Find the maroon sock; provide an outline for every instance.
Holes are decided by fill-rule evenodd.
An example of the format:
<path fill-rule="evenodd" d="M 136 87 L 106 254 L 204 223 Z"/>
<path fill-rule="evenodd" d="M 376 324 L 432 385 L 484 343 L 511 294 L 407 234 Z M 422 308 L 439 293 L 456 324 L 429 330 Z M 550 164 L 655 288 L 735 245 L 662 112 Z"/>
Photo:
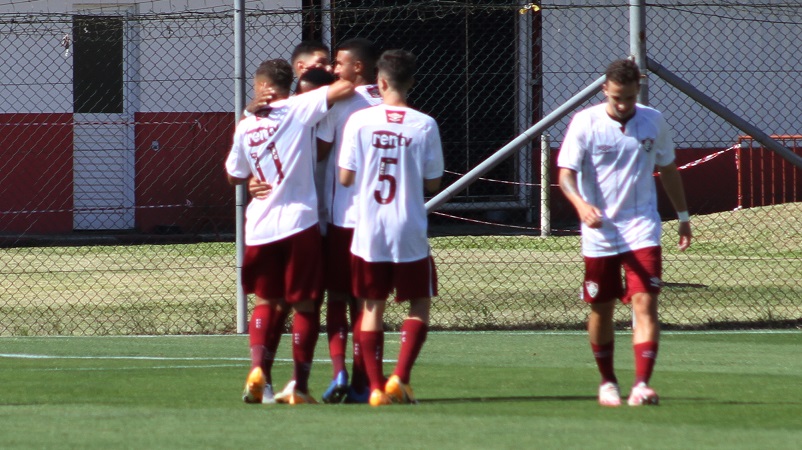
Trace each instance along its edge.
<path fill-rule="evenodd" d="M 270 324 L 270 328 L 266 337 L 265 344 L 265 349 L 262 362 L 262 366 L 266 376 L 266 380 L 268 384 L 272 384 L 272 369 L 277 351 L 285 326 L 286 319 L 288 314 L 288 310 L 278 310 L 271 307 L 271 313 L 269 317 Z"/>
<path fill-rule="evenodd" d="M 361 344 L 361 314 L 357 314 L 356 318 L 353 321 L 353 361 L 351 379 L 350 384 L 353 390 L 359 393 L 364 392 L 368 384 Z"/>
<path fill-rule="evenodd" d="M 426 339 L 428 330 L 428 325 L 418 320 L 407 319 L 403 323 L 401 329 L 401 344 L 398 361 L 394 372 L 400 379 L 402 383 L 409 384 L 410 376 L 412 368 Z"/>
<path fill-rule="evenodd" d="M 591 343 L 592 350 L 600 373 L 602 378 L 602 383 L 609 382 L 617 383 L 617 379 L 614 372 L 614 341 L 608 342 L 610 343 L 600 345 Z"/>
<path fill-rule="evenodd" d="M 383 370 L 383 364 L 384 331 L 362 331 L 360 337 L 360 341 L 362 353 L 362 358 L 371 391 L 378 389 L 383 391 L 386 380 L 385 381 Z"/>
<path fill-rule="evenodd" d="M 658 351 L 658 343 L 653 341 L 648 341 L 633 345 L 635 360 L 635 384 L 642 382 L 648 384 L 654 368 Z"/>
<path fill-rule="evenodd" d="M 317 342 L 320 325 L 319 324 L 319 313 L 315 312 L 296 312 L 294 316 L 293 325 L 293 348 L 294 370 L 296 382 L 296 390 L 304 393 L 308 393 L 308 382 L 314 355 L 315 346 Z"/>
<path fill-rule="evenodd" d="M 266 304 L 261 304 L 254 307 L 249 325 L 249 344 L 251 356 L 251 369 L 262 366 L 262 362 L 266 351 L 266 342 L 270 327 L 270 320 L 271 308 Z"/>
<path fill-rule="evenodd" d="M 326 324 L 330 357 L 332 362 L 333 376 L 335 376 L 341 371 L 345 370 L 345 350 L 347 345 L 348 337 L 347 302 L 343 301 L 329 301 L 327 305 L 326 320 Z"/>

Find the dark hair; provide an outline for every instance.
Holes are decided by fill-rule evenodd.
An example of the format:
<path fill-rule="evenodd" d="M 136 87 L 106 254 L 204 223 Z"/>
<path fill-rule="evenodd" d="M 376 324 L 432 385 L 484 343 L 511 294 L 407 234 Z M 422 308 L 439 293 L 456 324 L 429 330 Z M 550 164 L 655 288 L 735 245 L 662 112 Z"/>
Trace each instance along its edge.
<path fill-rule="evenodd" d="M 387 78 L 390 85 L 396 89 L 408 89 L 413 84 L 416 67 L 416 56 L 408 51 L 400 49 L 388 50 L 382 53 L 377 63 L 377 69 Z"/>
<path fill-rule="evenodd" d="M 294 64 L 298 58 L 302 55 L 306 55 L 311 54 L 317 51 L 323 51 L 328 55 L 330 51 L 329 47 L 322 43 L 318 41 L 310 40 L 305 40 L 298 44 L 293 51 L 291 57 L 291 62 Z"/>
<path fill-rule="evenodd" d="M 632 59 L 620 59 L 612 62 L 606 69 L 606 77 L 607 81 L 612 81 L 618 84 L 625 85 L 633 83 L 640 83 L 641 75 L 638 65 Z"/>
<path fill-rule="evenodd" d="M 377 47 L 372 41 L 362 38 L 352 38 L 344 41 L 337 47 L 337 51 L 347 51 L 351 53 L 356 60 L 361 62 L 371 71 L 375 70 L 376 63 L 380 55 Z"/>
<path fill-rule="evenodd" d="M 311 84 L 315 88 L 331 84 L 335 81 L 335 77 L 333 74 L 322 68 L 311 68 L 301 75 L 299 79 L 298 87 L 295 89 L 299 90 L 301 82 L 305 82 Z"/>
<path fill-rule="evenodd" d="M 270 59 L 262 62 L 256 70 L 256 77 L 264 77 L 270 80 L 275 87 L 286 92 L 289 92 L 293 81 L 293 73 L 292 68 L 289 63 L 282 59 Z"/>

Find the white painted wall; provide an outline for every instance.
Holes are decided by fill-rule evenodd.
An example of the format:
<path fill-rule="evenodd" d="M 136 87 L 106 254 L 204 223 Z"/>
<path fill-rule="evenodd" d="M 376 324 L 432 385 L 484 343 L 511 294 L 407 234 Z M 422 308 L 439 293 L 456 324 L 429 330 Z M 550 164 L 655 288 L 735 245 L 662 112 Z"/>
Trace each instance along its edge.
<path fill-rule="evenodd" d="M 233 110 L 233 23 L 230 17 L 234 2 L 218 0 L 129 2 L 107 0 L 92 2 L 50 1 L 20 1 L 0 4 L 0 15 L 15 14 L 41 23 L 10 24 L 0 22 L 0 60 L 12 65 L 10 69 L 0 70 L 0 113 L 19 112 L 72 112 L 72 52 L 66 52 L 61 43 L 63 38 L 72 34 L 71 14 L 88 7 L 95 13 L 114 13 L 127 6 L 133 6 L 135 16 L 156 13 L 221 12 L 221 17 L 209 20 L 170 20 L 172 16 L 147 15 L 148 19 L 137 22 L 134 39 L 126 45 L 126 59 L 133 70 L 129 92 L 138 92 L 134 111 L 151 112 L 220 112 Z M 264 58 L 289 58 L 292 48 L 301 38 L 301 27 L 281 26 L 263 26 L 254 23 L 247 31 L 246 52 L 246 71 L 251 74 Z M 246 1 L 246 10 L 299 10 L 301 0 Z M 280 19 L 287 24 L 300 23 L 300 17 L 285 15 Z M 26 16 L 31 13 L 50 13 L 46 15 Z"/>

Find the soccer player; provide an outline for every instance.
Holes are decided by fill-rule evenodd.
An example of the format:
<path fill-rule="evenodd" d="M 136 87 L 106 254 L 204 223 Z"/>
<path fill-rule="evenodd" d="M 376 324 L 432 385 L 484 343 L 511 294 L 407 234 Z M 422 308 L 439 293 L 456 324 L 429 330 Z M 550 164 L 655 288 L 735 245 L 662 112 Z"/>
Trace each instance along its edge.
<path fill-rule="evenodd" d="M 424 201 L 424 189 L 430 192 L 438 191 L 444 167 L 441 141 L 437 124 L 434 119 L 407 106 L 407 94 L 413 83 L 416 64 L 415 55 L 403 50 L 390 50 L 383 53 L 377 63 L 379 89 L 384 104 L 354 112 L 346 123 L 339 160 L 339 180 L 345 186 L 356 185 L 356 221 L 351 248 L 352 258 L 352 291 L 363 304 L 359 341 L 371 392 L 369 403 L 374 406 L 396 403 L 416 403 L 409 383 L 411 370 L 427 336 L 431 298 L 437 295 L 436 272 L 427 237 L 427 219 Z M 401 327 L 401 346 L 397 364 L 391 378 L 385 381 L 382 364 L 384 343 L 383 318 L 387 298 L 393 289 L 396 294 L 396 301 L 409 301 L 409 312 Z"/>
<path fill-rule="evenodd" d="M 327 290 L 327 303 L 326 322 L 330 356 L 332 363 L 333 379 L 321 399 L 327 403 L 338 403 L 344 399 L 349 403 L 367 403 L 369 395 L 359 344 L 358 333 L 359 307 L 351 295 L 350 249 L 355 221 L 354 188 L 340 185 L 337 181 L 337 160 L 339 156 L 343 130 L 346 122 L 353 112 L 379 104 L 383 101 L 375 83 L 375 65 L 379 55 L 374 44 L 366 39 L 354 38 L 345 41 L 337 48 L 333 73 L 340 78 L 352 82 L 355 86 L 356 95 L 335 104 L 323 120 L 318 124 L 317 131 L 319 160 L 326 165 L 325 174 L 326 178 L 323 197 L 329 221 L 324 239 L 324 285 Z M 354 334 L 352 379 L 349 387 L 348 373 L 345 367 L 345 350 L 347 346 L 349 326 L 348 313 L 349 307 Z"/>
<path fill-rule="evenodd" d="M 242 270 L 243 290 L 256 297 L 249 328 L 251 359 L 251 368 L 242 399 L 248 403 L 270 403 L 273 399 L 271 369 L 274 355 L 266 355 L 271 340 L 278 340 L 283 330 L 284 308 L 291 307 L 295 313 L 292 327 L 295 386 L 288 404 L 316 403 L 309 393 L 308 380 L 319 330 L 319 309 L 316 304 L 321 295 L 322 275 L 320 254 L 322 250 L 313 177 L 315 154 L 312 141 L 312 129 L 324 116 L 331 104 L 353 94 L 353 84 L 342 79 L 331 85 L 294 97 L 289 96 L 293 78 L 291 66 L 285 60 L 275 59 L 261 63 L 254 77 L 254 86 L 257 96 L 266 88 L 275 91 L 275 100 L 254 115 L 244 119 L 237 125 L 231 150 L 225 163 L 230 184 L 245 184 L 252 175 L 272 186 L 272 192 L 264 199 L 252 199 L 246 211 L 245 239 L 246 247 Z"/>
<path fill-rule="evenodd" d="M 306 40 L 299 43 L 295 48 L 291 56 L 291 63 L 294 75 L 297 79 L 296 95 L 326 84 L 330 84 L 328 79 L 323 72 L 331 72 L 331 67 L 329 59 L 329 47 L 317 41 Z M 315 184 L 318 200 L 318 213 L 321 226 L 325 227 L 327 220 L 326 209 L 322 198 L 326 167 L 324 163 L 317 163 L 315 167 Z M 272 186 L 256 177 L 251 177 L 247 187 L 252 198 L 265 199 L 272 190 Z M 274 94 L 269 88 L 254 96 L 245 113 L 246 117 L 259 109 L 264 107 L 272 101 Z M 275 400 L 279 403 L 286 403 L 293 393 L 295 384 L 295 373 L 290 380 L 281 391 L 275 394 Z M 278 341 L 269 340 L 268 345 L 267 355 L 274 355 L 279 343 Z M 278 308 L 283 318 L 278 319 L 281 324 L 285 323 L 290 310 Z M 281 339 L 279 334 L 275 339 Z"/>
<path fill-rule="evenodd" d="M 598 400 L 603 406 L 617 406 L 622 403 L 613 364 L 615 299 L 631 304 L 633 312 L 633 344 L 635 356 L 635 381 L 628 400 L 629 405 L 658 404 L 658 394 L 648 385 L 655 364 L 659 342 L 658 300 L 661 284 L 662 263 L 660 242 L 661 220 L 656 207 L 656 189 L 653 173 L 657 166 L 662 184 L 679 217 L 679 248 L 682 252 L 690 246 L 692 234 L 682 181 L 675 163 L 675 151 L 671 131 L 659 111 L 636 103 L 641 77 L 637 64 L 626 58 L 610 63 L 602 89 L 608 101 L 579 112 L 571 121 L 558 157 L 560 187 L 577 212 L 580 221 L 585 271 L 582 297 L 590 306 L 588 325 L 589 340 L 601 375 Z M 622 267 L 627 283 L 622 283 Z"/>

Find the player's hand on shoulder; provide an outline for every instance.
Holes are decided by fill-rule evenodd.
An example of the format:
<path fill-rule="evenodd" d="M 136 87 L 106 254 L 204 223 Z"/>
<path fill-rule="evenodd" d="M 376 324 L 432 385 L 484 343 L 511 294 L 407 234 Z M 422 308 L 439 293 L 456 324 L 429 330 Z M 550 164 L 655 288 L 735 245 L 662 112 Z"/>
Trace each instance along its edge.
<path fill-rule="evenodd" d="M 248 190 L 252 198 L 256 199 L 261 200 L 267 199 L 272 191 L 272 186 L 266 182 L 262 181 L 255 177 L 251 177 L 248 184 Z"/>
<path fill-rule="evenodd" d="M 260 94 L 256 95 L 246 107 L 246 111 L 253 114 L 259 110 L 264 108 L 268 106 L 275 98 L 275 92 L 273 88 L 268 88 L 261 92 Z"/>

